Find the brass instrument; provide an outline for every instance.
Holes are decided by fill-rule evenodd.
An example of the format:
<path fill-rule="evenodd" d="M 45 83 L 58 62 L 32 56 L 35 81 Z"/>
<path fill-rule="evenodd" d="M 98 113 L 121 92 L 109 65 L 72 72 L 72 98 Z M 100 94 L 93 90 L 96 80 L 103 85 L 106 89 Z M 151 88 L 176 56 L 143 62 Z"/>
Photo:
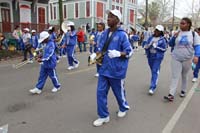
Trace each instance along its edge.
<path fill-rule="evenodd" d="M 26 60 L 17 64 L 13 64 L 12 67 L 16 69 L 17 69 L 27 64 L 32 60 L 29 59 L 27 60 Z M 37 59 L 40 55 L 38 53 L 44 49 L 42 48 L 39 49 L 34 51 L 33 54 L 33 58 Z"/>
<path fill-rule="evenodd" d="M 93 64 L 95 64 L 102 65 L 103 59 L 103 54 L 101 53 L 92 53 L 88 58 L 88 66 L 89 66 Z"/>
<path fill-rule="evenodd" d="M 70 21 L 63 21 L 61 25 L 61 28 L 65 34 L 66 32 L 67 34 L 68 30 L 70 30 L 69 27 L 70 26 L 74 26 L 74 22 Z"/>

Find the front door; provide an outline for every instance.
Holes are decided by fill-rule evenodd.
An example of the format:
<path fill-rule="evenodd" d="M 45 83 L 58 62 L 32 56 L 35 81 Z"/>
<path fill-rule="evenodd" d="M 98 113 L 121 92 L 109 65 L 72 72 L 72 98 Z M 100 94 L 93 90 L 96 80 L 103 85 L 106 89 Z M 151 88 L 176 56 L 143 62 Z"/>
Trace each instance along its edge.
<path fill-rule="evenodd" d="M 10 13 L 10 9 L 1 8 L 2 23 L 2 25 L 3 32 L 11 32 L 11 26 Z"/>
<path fill-rule="evenodd" d="M 45 8 L 40 7 L 39 9 L 38 7 L 38 21 L 39 27 L 39 31 L 43 31 L 45 28 Z"/>

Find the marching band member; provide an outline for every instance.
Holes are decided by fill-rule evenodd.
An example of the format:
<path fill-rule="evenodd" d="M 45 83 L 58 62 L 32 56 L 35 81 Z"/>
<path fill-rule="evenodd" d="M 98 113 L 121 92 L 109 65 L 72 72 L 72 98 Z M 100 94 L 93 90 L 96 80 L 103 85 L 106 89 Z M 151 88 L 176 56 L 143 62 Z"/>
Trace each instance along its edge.
<path fill-rule="evenodd" d="M 43 62 L 43 64 L 41 65 L 39 78 L 35 88 L 30 90 L 30 93 L 35 94 L 39 94 L 41 93 L 45 83 L 48 76 L 50 77 L 54 86 L 54 89 L 53 87 L 52 92 L 56 92 L 60 90 L 60 86 L 61 86 L 58 80 L 58 78 L 56 72 L 56 60 L 55 49 L 55 45 L 52 39 L 49 38 L 50 36 L 48 32 L 44 31 L 40 33 L 39 43 L 46 43 L 46 47 L 45 45 L 43 56 L 38 58 L 37 61 L 39 62 Z"/>
<path fill-rule="evenodd" d="M 50 39 L 52 39 L 54 43 L 55 47 L 55 54 L 58 50 L 59 51 L 58 45 L 56 44 L 57 38 L 55 30 L 55 27 L 51 26 L 50 26 L 48 30 L 48 31 L 50 35 Z M 58 62 L 59 64 L 59 58 L 56 53 L 57 64 Z"/>
<path fill-rule="evenodd" d="M 98 46 L 100 42 L 102 34 L 105 28 L 105 24 L 103 22 L 99 22 L 98 24 L 97 22 L 97 31 L 96 35 L 94 39 L 94 52 L 96 53 L 98 50 Z M 96 66 L 97 70 L 97 74 L 96 72 L 95 77 L 98 77 L 99 75 L 98 71 L 99 69 L 99 65 L 97 64 Z"/>
<path fill-rule="evenodd" d="M 153 95 L 155 91 L 157 86 L 158 78 L 160 71 L 160 66 L 164 57 L 164 54 L 167 48 L 167 46 L 166 39 L 165 41 L 163 30 L 164 32 L 164 27 L 161 25 L 157 25 L 155 29 L 154 34 L 150 37 L 149 38 L 144 46 L 144 48 L 145 48 L 148 61 L 149 66 L 151 70 L 151 76 L 152 74 L 149 90 L 149 94 L 152 95 Z"/>
<path fill-rule="evenodd" d="M 33 55 L 31 50 L 32 46 L 30 41 L 31 37 L 31 36 L 29 32 L 30 30 L 28 28 L 24 28 L 24 35 L 23 33 L 22 38 L 24 46 L 24 59 L 21 61 L 26 61 L 27 59 L 27 52 L 29 52 L 30 57 L 30 61 L 28 62 L 33 63 L 32 59 L 33 57 Z"/>
<path fill-rule="evenodd" d="M 95 126 L 100 126 L 104 123 L 108 123 L 110 119 L 107 104 L 107 98 L 108 92 L 110 88 L 111 87 L 114 94 L 117 100 L 119 106 L 119 110 L 117 114 L 118 117 L 125 117 L 126 114 L 129 109 L 129 106 L 126 99 L 124 86 L 126 74 L 128 66 L 128 61 L 131 56 L 133 51 L 129 41 L 127 33 L 124 30 L 117 26 L 120 21 L 121 17 L 121 15 L 120 11 L 115 9 L 115 10 L 107 10 L 108 16 L 107 22 L 109 27 L 102 35 L 102 38 L 99 44 L 97 54 L 99 54 L 106 48 L 103 46 L 109 45 L 105 52 L 106 52 L 104 55 L 102 64 L 99 69 L 99 73 L 97 89 L 97 110 L 99 118 L 93 122 L 94 127 Z"/>
<path fill-rule="evenodd" d="M 36 30 L 32 30 L 31 33 L 32 33 L 31 38 L 31 43 L 33 48 L 36 49 L 40 46 L 37 45 L 39 45 L 38 40 L 38 35 L 36 34 Z"/>
<path fill-rule="evenodd" d="M 61 46 L 64 48 L 65 46 L 66 48 L 68 63 L 69 65 L 68 70 L 72 70 L 73 69 L 78 68 L 79 64 L 79 61 L 75 58 L 74 54 L 77 42 L 77 35 L 75 29 L 74 23 L 73 22 L 69 22 L 67 25 L 68 27 L 68 31 L 65 35 L 65 44 Z"/>

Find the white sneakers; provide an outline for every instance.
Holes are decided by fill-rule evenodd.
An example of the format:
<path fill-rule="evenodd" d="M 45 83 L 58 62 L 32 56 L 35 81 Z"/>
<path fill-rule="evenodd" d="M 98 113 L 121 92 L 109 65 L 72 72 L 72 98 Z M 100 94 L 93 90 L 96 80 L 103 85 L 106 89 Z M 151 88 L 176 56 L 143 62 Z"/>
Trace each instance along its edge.
<path fill-rule="evenodd" d="M 104 123 L 108 123 L 110 120 L 109 116 L 105 118 L 99 118 L 93 122 L 93 125 L 97 127 L 103 125 Z"/>
<path fill-rule="evenodd" d="M 154 93 L 154 92 L 151 88 L 149 91 L 150 96 L 151 95 L 155 94 Z"/>
<path fill-rule="evenodd" d="M 60 90 L 60 86 L 59 88 L 55 88 L 55 86 L 52 90 L 53 94 L 54 93 Z"/>
<path fill-rule="evenodd" d="M 73 66 L 70 66 L 66 69 L 71 70 L 72 70 L 79 67 L 80 62 L 78 60 L 78 63 Z"/>
<path fill-rule="evenodd" d="M 40 94 L 42 91 L 40 89 L 36 88 L 29 90 L 30 93 L 35 94 Z"/>
<path fill-rule="evenodd" d="M 33 62 L 33 60 L 28 60 L 28 63 L 32 64 Z"/>
<path fill-rule="evenodd" d="M 74 66 L 70 66 L 66 69 L 71 70 L 75 69 L 74 68 Z"/>
<path fill-rule="evenodd" d="M 194 78 L 193 77 L 192 82 L 195 82 L 199 79 L 195 78 Z"/>
<path fill-rule="evenodd" d="M 93 124 L 94 126 L 99 127 L 97 126 L 101 126 L 105 123 L 108 123 L 110 121 L 110 117 L 109 116 L 104 118 L 99 118 L 94 121 Z M 119 110 L 117 113 L 117 116 L 120 118 L 122 118 L 126 116 L 127 112 L 127 111 L 122 112 L 122 111 Z"/>
<path fill-rule="evenodd" d="M 79 60 L 78 63 L 74 65 L 74 68 L 78 68 L 79 66 L 79 62 L 80 64 Z"/>
<path fill-rule="evenodd" d="M 97 73 L 93 76 L 98 77 L 99 77 L 99 73 Z"/>
<path fill-rule="evenodd" d="M 28 91 L 33 94 L 39 94 L 43 91 L 37 88 L 35 88 Z M 55 86 L 51 91 L 54 93 L 60 90 L 60 86 L 59 88 L 55 88 Z"/>
<path fill-rule="evenodd" d="M 122 112 L 122 111 L 119 110 L 117 114 L 118 117 L 122 118 L 126 116 L 127 112 L 127 111 Z"/>

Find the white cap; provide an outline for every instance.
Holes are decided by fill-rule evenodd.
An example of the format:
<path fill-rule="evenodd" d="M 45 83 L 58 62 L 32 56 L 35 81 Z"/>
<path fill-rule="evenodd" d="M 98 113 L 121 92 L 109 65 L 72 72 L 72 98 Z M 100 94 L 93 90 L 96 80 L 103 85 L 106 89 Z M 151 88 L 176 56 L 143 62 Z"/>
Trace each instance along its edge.
<path fill-rule="evenodd" d="M 25 28 L 22 30 L 29 32 L 30 31 L 29 28 Z"/>
<path fill-rule="evenodd" d="M 40 43 L 41 43 L 46 39 L 49 37 L 49 33 L 47 31 L 43 31 L 40 33 L 40 37 L 38 41 Z"/>
<path fill-rule="evenodd" d="M 107 10 L 106 12 L 107 14 L 111 13 L 115 16 L 120 20 L 121 20 L 122 16 L 120 11 L 116 9 L 112 10 Z"/>
<path fill-rule="evenodd" d="M 154 28 L 157 29 L 159 31 L 164 31 L 164 27 L 162 25 L 158 25 Z"/>
<path fill-rule="evenodd" d="M 47 29 L 50 30 L 54 29 L 53 28 L 53 26 L 51 26 Z"/>
<path fill-rule="evenodd" d="M 70 21 L 67 23 L 67 26 L 74 26 L 75 25 L 74 22 Z"/>
<path fill-rule="evenodd" d="M 33 33 L 34 33 L 37 31 L 35 30 L 30 31 Z"/>

